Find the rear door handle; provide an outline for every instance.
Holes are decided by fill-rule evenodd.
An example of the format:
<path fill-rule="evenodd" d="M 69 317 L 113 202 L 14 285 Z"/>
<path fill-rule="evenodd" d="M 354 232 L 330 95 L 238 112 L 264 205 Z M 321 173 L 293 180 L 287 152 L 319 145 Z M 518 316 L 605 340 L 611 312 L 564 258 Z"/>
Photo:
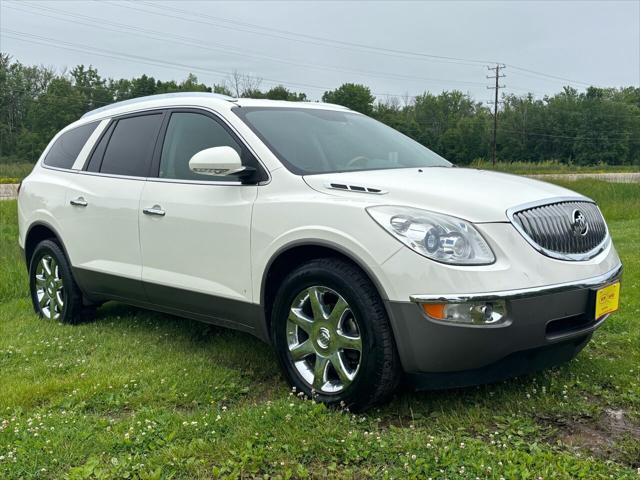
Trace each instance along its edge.
<path fill-rule="evenodd" d="M 78 197 L 78 198 L 70 200 L 70 204 L 74 206 L 78 206 L 85 207 L 89 204 L 88 203 L 82 196 Z"/>
<path fill-rule="evenodd" d="M 163 210 L 161 206 L 156 204 L 152 207 L 143 209 L 143 213 L 147 215 L 151 215 L 164 216 L 166 212 Z"/>

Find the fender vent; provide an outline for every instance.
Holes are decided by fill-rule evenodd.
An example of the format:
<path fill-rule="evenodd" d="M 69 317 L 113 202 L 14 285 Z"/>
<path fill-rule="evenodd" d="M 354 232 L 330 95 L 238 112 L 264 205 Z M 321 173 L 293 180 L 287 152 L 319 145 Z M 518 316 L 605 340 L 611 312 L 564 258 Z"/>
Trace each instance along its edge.
<path fill-rule="evenodd" d="M 388 193 L 379 188 L 360 186 L 356 185 L 352 185 L 336 183 L 332 183 L 327 186 L 332 189 L 362 193 L 381 194 Z"/>

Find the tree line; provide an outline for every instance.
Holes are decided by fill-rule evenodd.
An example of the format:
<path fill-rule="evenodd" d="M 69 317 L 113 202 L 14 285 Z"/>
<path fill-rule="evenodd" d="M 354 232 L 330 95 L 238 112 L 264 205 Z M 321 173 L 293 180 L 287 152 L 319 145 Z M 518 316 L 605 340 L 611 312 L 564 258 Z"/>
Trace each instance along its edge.
<path fill-rule="evenodd" d="M 0 162 L 35 161 L 55 133 L 90 110 L 115 102 L 153 94 L 188 91 L 221 93 L 233 96 L 295 101 L 307 101 L 306 93 L 292 91 L 281 85 L 262 90 L 260 78 L 235 72 L 219 84 L 204 85 L 191 73 L 181 82 L 159 80 L 146 75 L 130 79 L 103 78 L 94 67 L 79 65 L 67 72 L 57 72 L 51 68 L 40 66 L 27 66 L 2 53 L 0 59 Z M 534 162 L 551 160 L 576 165 L 610 164 L 615 165 L 640 165 L 640 87 L 608 88 L 589 87 L 584 92 L 565 86 L 561 92 L 537 100 L 533 95 L 503 95 L 498 117 L 497 156 L 501 162 Z M 415 96 L 376 98 L 366 85 L 347 83 L 322 95 L 322 101 L 343 105 L 377 119 L 405 134 L 457 164 L 463 165 L 490 157 L 493 119 L 489 106 L 456 89 L 436 94 L 428 92 Z"/>

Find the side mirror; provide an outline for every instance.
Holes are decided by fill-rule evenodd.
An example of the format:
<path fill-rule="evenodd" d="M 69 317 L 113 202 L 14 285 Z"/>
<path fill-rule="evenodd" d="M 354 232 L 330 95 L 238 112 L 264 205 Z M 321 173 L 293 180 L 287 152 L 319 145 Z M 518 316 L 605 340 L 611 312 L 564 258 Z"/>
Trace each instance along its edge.
<path fill-rule="evenodd" d="M 203 175 L 220 176 L 225 176 L 239 173 L 247 170 L 247 167 L 243 166 L 239 154 L 232 148 L 228 146 L 222 146 L 220 147 L 214 147 L 202 150 L 193 155 L 189 161 L 189 167 L 192 172 Z"/>

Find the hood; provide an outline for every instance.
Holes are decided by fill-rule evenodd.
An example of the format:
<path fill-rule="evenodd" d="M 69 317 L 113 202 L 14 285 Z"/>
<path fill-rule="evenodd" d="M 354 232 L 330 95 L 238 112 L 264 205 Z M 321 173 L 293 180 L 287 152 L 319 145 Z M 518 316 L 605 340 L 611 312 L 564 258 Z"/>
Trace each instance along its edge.
<path fill-rule="evenodd" d="M 529 203 L 561 197 L 584 197 L 572 191 L 555 185 L 524 177 L 490 171 L 463 168 L 441 167 L 409 168 L 308 175 L 303 178 L 311 188 L 324 193 L 352 198 L 357 197 L 366 197 L 372 204 L 389 205 L 405 205 L 455 216 L 473 222 L 508 222 L 507 209 Z"/>

